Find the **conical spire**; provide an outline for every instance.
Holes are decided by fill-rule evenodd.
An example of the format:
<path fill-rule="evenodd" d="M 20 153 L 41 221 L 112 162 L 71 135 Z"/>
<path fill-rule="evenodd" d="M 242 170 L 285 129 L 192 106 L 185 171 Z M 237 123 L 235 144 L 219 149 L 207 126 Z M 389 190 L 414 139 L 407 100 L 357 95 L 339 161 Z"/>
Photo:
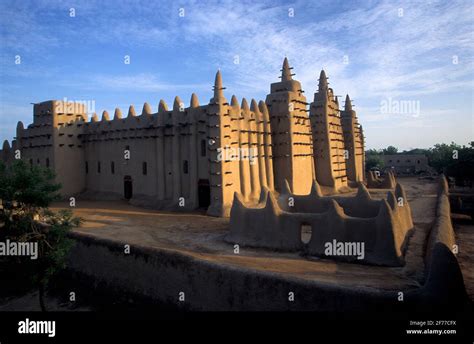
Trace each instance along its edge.
<path fill-rule="evenodd" d="M 264 121 L 268 121 L 269 120 L 269 116 L 268 109 L 265 102 L 261 100 L 258 105 L 259 105 L 259 109 L 263 116 Z"/>
<path fill-rule="evenodd" d="M 173 109 L 175 111 L 180 111 L 182 102 L 179 96 L 176 96 L 174 100 Z"/>
<path fill-rule="evenodd" d="M 136 116 L 136 112 L 133 105 L 130 105 L 129 108 L 127 117 L 134 117 Z"/>
<path fill-rule="evenodd" d="M 98 122 L 98 117 L 96 113 L 94 112 L 91 118 L 91 122 Z"/>
<path fill-rule="evenodd" d="M 121 119 L 122 117 L 122 113 L 120 109 L 121 108 L 116 108 L 114 114 L 114 119 Z"/>
<path fill-rule="evenodd" d="M 268 191 L 267 196 L 267 201 L 265 206 L 265 210 L 269 216 L 277 216 L 281 213 L 280 208 L 277 201 L 275 197 L 271 191 Z"/>
<path fill-rule="evenodd" d="M 218 70 L 216 74 L 214 86 L 214 102 L 218 102 L 219 99 L 223 99 L 224 98 L 223 91 L 224 89 L 222 85 L 222 76 L 220 70 Z"/>
<path fill-rule="evenodd" d="M 250 111 L 249 105 L 245 97 L 244 99 L 243 97 L 241 105 L 242 110 L 246 111 Z"/>
<path fill-rule="evenodd" d="M 323 89 L 327 88 L 328 85 L 327 80 L 326 74 L 324 70 L 321 70 L 321 71 L 319 79 L 319 89 Z"/>
<path fill-rule="evenodd" d="M 145 102 L 143 106 L 142 113 L 142 115 L 150 115 L 152 114 L 152 110 L 151 107 L 149 103 Z"/>
<path fill-rule="evenodd" d="M 345 104 L 345 111 L 352 111 L 352 105 L 351 100 L 348 94 L 346 95 Z"/>
<path fill-rule="evenodd" d="M 234 95 L 232 95 L 231 102 L 231 106 L 234 107 L 239 108 L 240 106 L 238 102 L 238 100 L 236 96 Z"/>
<path fill-rule="evenodd" d="M 359 183 L 358 188 L 358 190 L 356 196 L 358 198 L 366 200 L 370 200 L 371 198 L 370 194 L 366 187 L 363 183 Z"/>
<path fill-rule="evenodd" d="M 194 93 L 192 93 L 190 104 L 190 105 L 192 108 L 196 108 L 199 107 L 199 101 L 197 95 Z"/>
<path fill-rule="evenodd" d="M 291 69 L 292 69 L 289 65 L 288 59 L 285 57 L 282 68 L 282 72 L 281 81 L 288 81 L 292 80 L 292 76 Z"/>
<path fill-rule="evenodd" d="M 102 114 L 102 121 L 109 121 L 109 116 L 108 112 L 104 110 Z"/>
<path fill-rule="evenodd" d="M 168 107 L 166 103 L 162 98 L 159 103 L 159 107 L 158 111 L 159 113 L 163 113 L 167 111 L 168 111 Z"/>
<path fill-rule="evenodd" d="M 259 112 L 258 105 L 255 99 L 252 99 L 251 101 L 250 110 L 254 112 Z"/>

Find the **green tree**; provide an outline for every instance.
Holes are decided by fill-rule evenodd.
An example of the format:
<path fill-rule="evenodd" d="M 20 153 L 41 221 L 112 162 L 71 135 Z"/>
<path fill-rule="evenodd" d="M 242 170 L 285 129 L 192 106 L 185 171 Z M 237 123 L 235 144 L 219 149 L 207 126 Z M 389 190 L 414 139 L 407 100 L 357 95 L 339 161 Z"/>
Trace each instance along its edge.
<path fill-rule="evenodd" d="M 370 170 L 374 168 L 381 169 L 383 168 L 384 164 L 383 159 L 379 156 L 381 155 L 367 155 L 366 158 L 365 166 L 366 170 Z"/>
<path fill-rule="evenodd" d="M 470 142 L 467 146 L 462 146 L 453 142 L 449 144 L 437 144 L 428 150 L 426 154 L 429 161 L 429 165 L 435 169 L 439 173 L 443 173 L 447 176 L 454 177 L 458 185 L 472 185 L 474 177 L 474 142 Z"/>
<path fill-rule="evenodd" d="M 4 257 L 1 261 L 4 265 L 8 265 L 7 270 L 18 271 L 29 278 L 32 285 L 38 287 L 41 310 L 46 310 L 44 302 L 44 292 L 51 278 L 59 271 L 65 267 L 67 256 L 74 240 L 69 239 L 67 235 L 71 228 L 80 225 L 81 219 L 74 217 L 70 211 L 61 211 L 57 213 L 51 211 L 47 208 L 51 202 L 59 198 L 60 185 L 54 182 L 55 175 L 51 170 L 35 166 L 31 167 L 22 161 L 17 161 L 7 167 L 0 163 L 0 199 L 2 203 L 0 210 L 0 240 L 8 239 L 12 242 L 29 242 L 38 244 L 38 257 L 34 261 L 28 257 Z"/>
<path fill-rule="evenodd" d="M 381 156 L 383 151 L 374 149 L 366 150 L 365 169 L 368 171 L 374 168 L 382 169 L 384 165 L 384 164 L 383 160 Z"/>
<path fill-rule="evenodd" d="M 393 155 L 398 153 L 398 149 L 396 147 L 392 146 L 388 146 L 388 147 L 382 150 L 383 154 L 386 155 Z"/>

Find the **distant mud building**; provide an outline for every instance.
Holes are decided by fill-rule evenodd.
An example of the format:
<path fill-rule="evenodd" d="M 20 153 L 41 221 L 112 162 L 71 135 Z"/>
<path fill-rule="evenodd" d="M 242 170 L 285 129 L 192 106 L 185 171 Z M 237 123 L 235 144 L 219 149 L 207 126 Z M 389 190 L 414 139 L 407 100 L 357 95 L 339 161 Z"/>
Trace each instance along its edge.
<path fill-rule="evenodd" d="M 385 169 L 395 171 L 398 175 L 407 174 L 407 175 L 430 171 L 431 169 L 428 163 L 428 158 L 423 154 L 393 154 L 391 155 L 382 155 L 383 162 L 385 167 Z"/>
<path fill-rule="evenodd" d="M 280 81 L 272 84 L 265 101 L 251 101 L 250 106 L 245 98 L 239 103 L 234 95 L 229 103 L 224 95 L 221 73 L 217 72 L 214 87 L 214 95 L 208 104 L 200 105 L 196 95 L 192 94 L 190 106 L 186 107 L 179 97 L 175 98 L 172 110 L 161 100 L 156 113 L 147 102 L 139 115 L 131 105 L 126 116 L 117 108 L 112 118 L 105 110 L 100 118 L 94 113 L 89 120 L 84 105 L 56 100 L 34 104 L 33 123 L 25 128 L 22 122 L 18 123 L 16 136 L 11 145 L 6 140 L 0 153 L 1 159 L 8 163 L 20 158 L 34 165 L 39 165 L 53 169 L 62 188 L 61 192 L 65 198 L 75 195 L 97 199 L 129 199 L 132 203 L 164 209 L 186 209 L 207 208 L 208 214 L 216 216 L 229 216 L 235 191 L 241 195 L 242 201 L 258 203 L 262 189 L 281 192 L 288 181 L 290 189 L 297 195 L 309 194 L 314 178 L 319 184 L 335 190 L 364 181 L 364 136 L 348 96 L 341 112 L 337 97 L 328 84 L 325 72 L 321 71 L 318 89 L 309 105 L 300 84 L 295 78 L 285 57 Z"/>

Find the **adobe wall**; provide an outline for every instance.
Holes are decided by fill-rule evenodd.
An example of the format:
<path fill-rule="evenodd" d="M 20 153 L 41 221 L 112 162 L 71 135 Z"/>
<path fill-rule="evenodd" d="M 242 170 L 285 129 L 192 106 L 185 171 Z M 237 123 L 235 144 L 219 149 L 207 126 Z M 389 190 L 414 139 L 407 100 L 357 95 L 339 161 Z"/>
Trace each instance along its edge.
<path fill-rule="evenodd" d="M 451 220 L 451 216 L 449 200 L 449 189 L 447 181 L 443 174 L 439 178 L 438 201 L 436 211 L 436 218 L 428 238 L 425 256 L 425 274 L 426 280 L 420 292 L 419 304 L 431 308 L 451 306 L 459 306 L 465 309 L 469 309 L 469 299 L 465 288 L 463 276 L 457 259 L 453 251 L 456 240 L 454 231 Z"/>
<path fill-rule="evenodd" d="M 175 305 L 187 310 L 210 311 L 316 311 L 320 312 L 375 311 L 397 311 L 437 309 L 465 309 L 467 301 L 459 284 L 459 277 L 452 268 L 456 266 L 448 252 L 435 248 L 435 264 L 426 283 L 421 287 L 415 287 L 405 290 L 385 290 L 362 287 L 346 287 L 315 281 L 304 280 L 275 273 L 254 270 L 209 262 L 186 254 L 163 249 L 142 247 L 133 245 L 130 254 L 125 255 L 123 243 L 95 238 L 84 234 L 72 233 L 76 243 L 69 256 L 68 269 L 88 279 L 92 289 L 99 285 L 116 291 L 140 295 L 163 303 Z M 181 291 L 185 293 L 185 303 L 178 302 L 178 295 Z M 293 292 L 295 296 L 293 303 L 288 300 L 289 292 Z M 400 291 L 404 292 L 404 302 L 398 301 Z"/>
<path fill-rule="evenodd" d="M 456 243 L 454 231 L 451 219 L 451 213 L 449 199 L 449 189 L 447 181 L 444 175 L 439 176 L 438 197 L 436 211 L 436 219 L 429 236 L 425 259 L 428 263 L 433 253 L 433 249 L 437 243 L 442 244 L 452 251 Z"/>
<path fill-rule="evenodd" d="M 363 179 L 357 171 L 361 161 L 356 149 L 363 144 L 362 127 L 358 133 L 353 122 L 344 137 L 337 97 L 328 86 L 324 70 L 321 75 L 319 89 L 309 111 L 300 82 L 292 79 L 291 67 L 285 57 L 280 82 L 272 83 L 266 102 L 242 99 L 241 107 L 233 95 L 230 105 L 224 95 L 220 70 L 216 75 L 213 98 L 205 106 L 200 106 L 196 96 L 192 95 L 189 108 L 177 96 L 171 109 L 161 100 L 157 112 L 153 113 L 149 104 L 145 104 L 139 116 L 131 105 L 126 115 L 116 108 L 113 118 L 105 111 L 100 119 L 94 113 L 88 122 L 84 104 L 51 100 L 35 104 L 33 123 L 25 129 L 20 121 L 17 127 L 17 138 L 10 145 L 7 141 L 0 153 L 2 161 L 12 161 L 16 148 L 21 151 L 21 158 L 33 164 L 53 168 L 62 187 L 61 192 L 65 198 L 78 195 L 91 199 L 123 199 L 127 190 L 132 194 L 131 203 L 156 208 L 175 210 L 188 210 L 208 206 L 201 199 L 211 198 L 207 214 L 217 216 L 229 216 L 234 192 L 240 193 L 246 202 L 257 203 L 263 188 L 281 191 L 287 180 L 295 194 L 308 194 L 313 179 L 317 178 L 321 184 L 337 189 L 348 184 L 346 175 L 350 169 L 355 180 Z M 345 136 L 355 161 L 346 165 L 345 159 Z M 129 160 L 124 157 L 126 149 L 130 154 Z M 226 154 L 222 159 L 219 149 Z M 353 140 L 358 134 L 361 140 Z"/>
<path fill-rule="evenodd" d="M 403 189 L 399 183 L 394 192 L 388 191 L 387 200 L 372 200 L 366 188 L 361 183 L 358 194 L 354 197 L 322 197 L 318 185 L 314 180 L 311 193 L 305 196 L 295 195 L 289 192 L 281 194 L 278 201 L 270 190 L 263 190 L 259 204 L 255 206 L 246 205 L 240 195 L 236 194 L 231 212 L 230 231 L 225 240 L 230 243 L 254 247 L 260 247 L 286 251 L 304 251 L 312 255 L 325 256 L 325 244 L 334 242 L 365 243 L 365 257 L 347 256 L 343 260 L 351 260 L 378 265 L 400 266 L 404 264 L 404 253 L 409 235 L 413 225 L 410 207 Z M 304 225 L 312 227 L 311 240 L 306 244 L 302 242 L 301 235 Z M 291 197 L 292 204 L 288 205 Z"/>
<path fill-rule="evenodd" d="M 339 287 L 316 282 L 287 278 L 274 273 L 261 272 L 212 263 L 177 252 L 133 246 L 130 256 L 123 253 L 123 245 L 116 242 L 89 237 L 81 234 L 72 234 L 77 242 L 71 253 L 68 268 L 93 279 L 93 285 L 101 283 L 118 290 L 134 293 L 169 304 L 174 304 L 190 310 L 213 311 L 281 311 L 290 310 L 323 311 L 363 310 L 379 307 L 381 303 L 393 304 L 397 293 L 382 292 L 369 288 L 355 288 Z M 178 303 L 178 294 L 182 290 L 185 294 L 185 302 Z M 288 302 L 288 296 L 290 291 L 295 293 L 295 302 Z"/>
<path fill-rule="evenodd" d="M 133 195 L 130 203 L 164 209 L 181 210 L 196 209 L 199 205 L 199 183 L 204 182 L 210 190 L 210 204 L 207 214 L 217 216 L 229 216 L 233 193 L 240 191 L 249 202 L 257 202 L 262 185 L 273 188 L 272 145 L 268 110 L 265 103 L 252 100 L 250 108 L 244 97 L 241 108 L 234 95 L 230 105 L 223 94 L 222 79 L 218 71 L 214 88 L 214 96 L 207 105 L 200 106 L 194 93 L 188 108 L 177 96 L 171 111 L 162 100 L 157 113 L 151 113 L 149 105 L 145 104 L 141 115 L 137 116 L 132 106 L 125 118 L 117 108 L 112 120 L 105 111 L 100 121 L 96 117 L 86 124 L 82 138 L 85 148 L 85 162 L 88 166 L 86 177 L 86 197 L 100 199 L 120 199 L 124 197 L 124 176 L 132 177 Z M 124 159 L 125 149 L 129 149 L 130 159 Z M 147 163 L 147 174 L 143 173 L 143 162 Z M 180 199 L 184 197 L 184 207 Z M 114 174 L 111 166 L 114 162 Z M 254 149 L 249 156 L 249 149 Z M 100 174 L 98 165 L 100 161 Z"/>

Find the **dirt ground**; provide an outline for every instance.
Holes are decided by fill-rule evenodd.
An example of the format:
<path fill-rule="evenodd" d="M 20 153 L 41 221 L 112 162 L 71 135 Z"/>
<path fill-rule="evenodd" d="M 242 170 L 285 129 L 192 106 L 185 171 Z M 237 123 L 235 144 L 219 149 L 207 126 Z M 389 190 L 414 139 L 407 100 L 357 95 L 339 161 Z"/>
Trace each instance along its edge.
<path fill-rule="evenodd" d="M 228 231 L 229 219 L 209 217 L 201 213 L 174 213 L 137 208 L 120 201 L 82 201 L 77 203 L 73 213 L 85 220 L 84 224 L 74 231 L 109 239 L 133 246 L 137 245 L 176 251 L 196 258 L 246 269 L 271 272 L 283 275 L 288 278 L 294 278 L 318 281 L 322 283 L 342 285 L 353 287 L 364 287 L 388 290 L 403 290 L 420 287 L 424 277 L 423 249 L 429 229 L 434 219 L 436 199 L 436 183 L 428 181 L 421 181 L 415 178 L 405 178 L 400 180 L 406 190 L 413 214 L 415 230 L 409 242 L 406 254 L 406 265 L 402 267 L 382 267 L 340 262 L 312 257 L 304 257 L 296 253 L 285 253 L 268 250 L 240 247 L 240 253 L 235 255 L 233 245 L 226 243 L 224 238 Z M 371 191 L 373 198 L 385 197 L 387 190 L 376 190 Z M 52 210 L 69 207 L 66 203 L 53 204 Z"/>

